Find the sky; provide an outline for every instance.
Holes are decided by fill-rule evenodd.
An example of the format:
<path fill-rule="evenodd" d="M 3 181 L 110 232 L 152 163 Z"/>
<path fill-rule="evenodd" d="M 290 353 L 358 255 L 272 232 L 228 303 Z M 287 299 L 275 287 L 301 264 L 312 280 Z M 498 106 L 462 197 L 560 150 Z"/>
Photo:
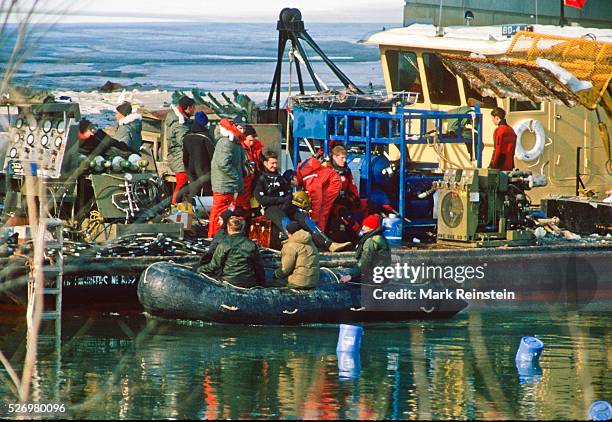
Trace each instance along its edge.
<path fill-rule="evenodd" d="M 269 22 L 277 19 L 280 11 L 285 7 L 295 7 L 300 9 L 305 22 L 368 22 L 397 23 L 401 25 L 404 1 L 400 0 L 235 0 L 228 1 L 218 0 L 96 0 L 82 1 L 58 0 L 40 0 L 39 13 L 33 21 L 74 22 L 126 22 L 176 20 L 212 21 L 221 22 Z M 21 0 L 25 10 L 32 1 Z"/>

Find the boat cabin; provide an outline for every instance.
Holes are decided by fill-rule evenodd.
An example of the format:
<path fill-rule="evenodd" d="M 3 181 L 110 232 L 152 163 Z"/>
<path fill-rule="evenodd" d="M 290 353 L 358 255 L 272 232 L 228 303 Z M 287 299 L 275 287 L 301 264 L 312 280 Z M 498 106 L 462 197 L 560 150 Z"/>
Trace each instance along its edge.
<path fill-rule="evenodd" d="M 612 184 L 612 166 L 600 135 L 599 122 L 611 127 L 609 108 L 598 106 L 588 108 L 566 98 L 552 98 L 556 101 L 537 101 L 540 97 L 520 87 L 526 84 L 511 71 L 503 76 L 515 82 L 515 94 L 495 89 L 499 83 L 482 78 L 477 85 L 465 69 L 474 69 L 470 64 L 454 67 L 452 73 L 445 55 L 472 56 L 474 60 L 485 59 L 504 60 L 513 44 L 513 36 L 519 30 L 527 30 L 542 35 L 541 53 L 554 48 L 555 40 L 565 40 L 569 47 L 571 39 L 597 41 L 600 49 L 596 55 L 579 47 L 569 51 L 581 50 L 582 57 L 571 57 L 583 69 L 591 69 L 588 78 L 604 78 L 595 88 L 601 87 L 599 94 L 609 100 L 610 65 L 612 58 L 612 29 L 599 29 L 542 25 L 469 26 L 440 28 L 424 24 L 413 24 L 406 27 L 387 30 L 370 35 L 360 42 L 379 46 L 386 88 L 388 92 L 408 91 L 420 94 L 414 108 L 444 111 L 456 110 L 466 106 L 471 97 L 479 102 L 483 116 L 483 167 L 488 166 L 493 150 L 493 136 L 494 126 L 489 112 L 497 105 L 507 111 L 507 122 L 516 129 L 523 127 L 519 139 L 524 151 L 535 153 L 515 156 L 515 165 L 522 170 L 529 170 L 536 174 L 542 173 L 548 177 L 548 187 L 531 190 L 530 194 L 534 203 L 551 194 L 576 195 L 578 173 L 586 188 L 601 196 Z M 442 152 L 447 163 L 459 167 L 473 167 L 465 146 L 456 144 L 445 145 Z M 408 152 L 413 161 L 439 161 L 438 153 L 428 145 L 411 145 Z"/>

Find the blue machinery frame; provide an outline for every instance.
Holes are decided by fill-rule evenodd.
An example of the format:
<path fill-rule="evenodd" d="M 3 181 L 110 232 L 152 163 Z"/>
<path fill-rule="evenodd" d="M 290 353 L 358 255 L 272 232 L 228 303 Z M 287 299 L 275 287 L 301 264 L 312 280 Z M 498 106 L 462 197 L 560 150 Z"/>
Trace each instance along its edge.
<path fill-rule="evenodd" d="M 462 137 L 463 119 L 474 120 L 476 132 L 476 158 L 478 167 L 482 167 L 482 116 L 480 108 L 477 104 L 473 113 L 451 113 L 429 110 L 398 108 L 396 113 L 387 113 L 364 111 L 309 109 L 293 107 L 293 161 L 295 166 L 300 160 L 300 144 L 304 139 L 324 141 L 325 156 L 329 155 L 329 141 L 342 141 L 347 148 L 352 144 L 360 144 L 365 146 L 365 156 L 370 158 L 373 145 L 398 145 L 401 152 L 400 158 L 399 209 L 402 220 L 405 214 L 406 145 L 421 145 L 430 143 L 430 132 L 433 128 L 438 134 L 438 143 L 465 143 L 466 139 Z M 458 119 L 457 132 L 454 136 L 447 135 L 443 130 L 443 121 Z M 366 171 L 366 197 L 370 194 L 372 182 L 370 160 L 365 160 Z M 413 134 L 413 129 L 418 121 L 420 129 Z M 353 130 L 355 122 L 359 122 L 357 132 Z"/>

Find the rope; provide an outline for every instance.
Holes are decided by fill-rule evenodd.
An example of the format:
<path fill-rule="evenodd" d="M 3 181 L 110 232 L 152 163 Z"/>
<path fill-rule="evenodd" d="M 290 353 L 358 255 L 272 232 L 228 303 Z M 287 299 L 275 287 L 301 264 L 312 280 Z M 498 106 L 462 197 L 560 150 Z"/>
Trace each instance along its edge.
<path fill-rule="evenodd" d="M 443 161 L 453 167 L 458 168 L 459 168 L 463 167 L 449 160 L 445 157 L 441 155 L 437 148 L 437 147 L 439 143 L 437 133 L 433 138 L 431 145 L 428 137 L 425 138 L 427 143 L 427 146 L 432 146 L 437 156 Z"/>
<path fill-rule="evenodd" d="M 334 272 L 330 269 L 325 267 L 321 267 L 320 270 L 324 272 L 326 272 L 332 275 L 332 277 L 335 281 L 336 283 L 340 283 L 339 278 L 335 272 Z"/>

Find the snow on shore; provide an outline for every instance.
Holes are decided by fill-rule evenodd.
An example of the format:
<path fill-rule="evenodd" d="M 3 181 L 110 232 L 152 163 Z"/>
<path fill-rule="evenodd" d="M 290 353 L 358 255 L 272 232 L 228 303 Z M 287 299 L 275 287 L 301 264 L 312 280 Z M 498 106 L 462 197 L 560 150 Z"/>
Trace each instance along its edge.
<path fill-rule="evenodd" d="M 172 100 L 173 91 L 156 89 L 154 90 L 134 90 L 119 92 L 77 91 L 55 91 L 51 92 L 57 97 L 62 96 L 69 96 L 73 102 L 79 103 L 82 117 L 89 119 L 98 125 L 103 126 L 114 124 L 115 107 L 123 101 L 131 101 L 135 110 L 142 108 L 153 109 L 160 109 L 166 107 Z M 241 94 L 246 94 L 254 101 L 258 103 L 267 101 L 268 92 L 241 92 Z M 220 93 L 213 93 L 215 97 L 221 99 Z M 228 96 L 232 97 L 231 92 L 226 92 Z M 282 102 L 287 97 L 285 93 Z M 190 94 L 187 90 L 185 94 Z"/>

